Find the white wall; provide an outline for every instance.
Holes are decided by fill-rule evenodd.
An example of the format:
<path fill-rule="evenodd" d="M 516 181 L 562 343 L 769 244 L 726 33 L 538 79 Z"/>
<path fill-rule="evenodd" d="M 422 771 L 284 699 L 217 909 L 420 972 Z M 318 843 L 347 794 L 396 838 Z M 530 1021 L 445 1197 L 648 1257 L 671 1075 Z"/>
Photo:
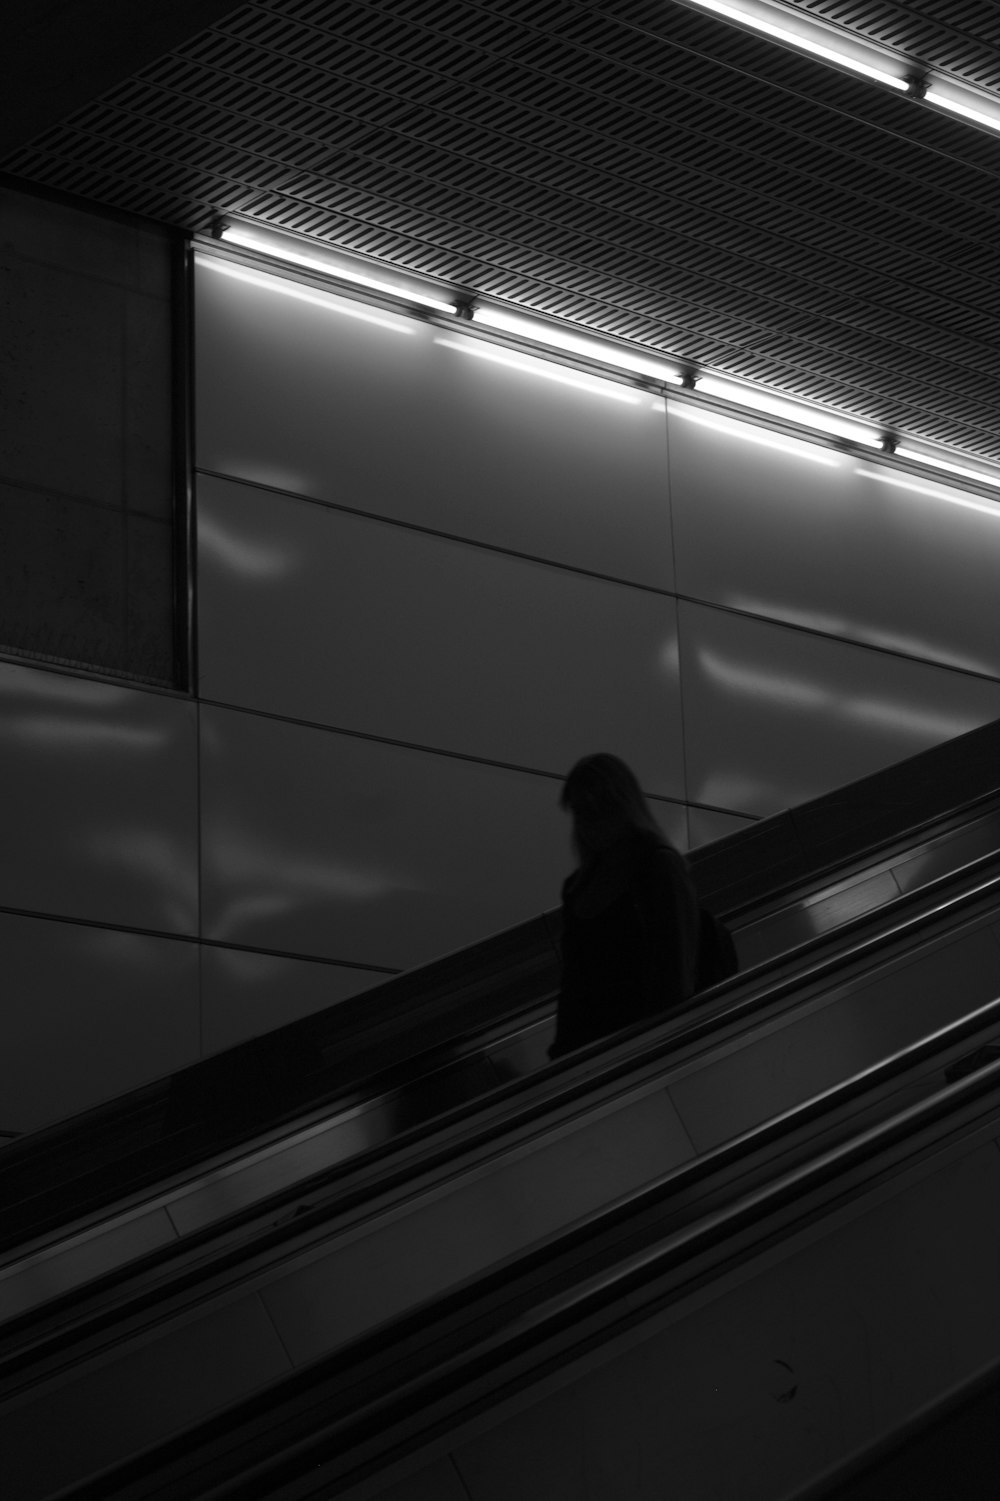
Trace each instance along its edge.
<path fill-rule="evenodd" d="M 669 835 L 683 847 L 707 841 L 1000 715 L 1000 655 L 992 625 L 993 580 L 1000 562 L 1000 508 L 874 457 L 863 463 L 831 447 L 797 442 L 611 381 L 324 292 L 207 261 L 198 271 L 197 465 L 199 698 L 0 663 L 0 757 L 15 799 L 0 909 L 12 965 L 0 1067 L 0 1129 L 29 1129 L 374 984 L 387 972 L 419 963 L 554 905 L 570 856 L 558 785 L 578 755 L 608 748 L 635 766 Z"/>

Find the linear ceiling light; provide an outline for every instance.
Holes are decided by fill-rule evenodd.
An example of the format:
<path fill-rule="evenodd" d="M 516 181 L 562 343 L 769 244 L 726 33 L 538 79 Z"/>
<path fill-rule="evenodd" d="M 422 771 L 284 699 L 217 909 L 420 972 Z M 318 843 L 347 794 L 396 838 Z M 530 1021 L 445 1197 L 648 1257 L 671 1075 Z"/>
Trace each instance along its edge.
<path fill-rule="evenodd" d="M 822 410 L 799 405 L 768 394 L 756 389 L 706 375 L 698 377 L 697 386 L 699 391 L 725 401 L 774 416 L 867 446 L 881 447 L 881 435 L 873 428 L 866 428 L 845 418 L 840 418 Z"/>
<path fill-rule="evenodd" d="M 223 241 L 261 252 L 282 261 L 404 299 L 435 310 L 453 314 L 457 311 L 455 301 L 446 301 L 438 295 L 439 288 L 422 287 L 420 283 L 388 273 L 384 276 L 369 274 L 360 261 L 355 263 L 338 253 L 313 253 L 300 242 L 272 231 L 236 221 L 226 221 L 219 232 L 219 238 Z"/>
<path fill-rule="evenodd" d="M 803 50 L 827 62 L 848 68 L 883 84 L 905 92 L 910 86 L 905 76 L 888 71 L 884 65 L 887 59 L 872 48 L 867 61 L 860 47 L 845 50 L 828 44 L 830 34 L 825 29 L 796 21 L 783 24 L 778 18 L 782 12 L 759 4 L 730 4 L 723 0 L 690 0 L 693 4 L 739 24 L 761 32 L 781 42 Z"/>
<path fill-rule="evenodd" d="M 895 450 L 896 457 L 924 464 L 965 478 L 977 482 L 1000 488 L 1000 475 L 992 474 L 948 461 L 904 446 L 897 446 Z"/>
<path fill-rule="evenodd" d="M 313 255 L 305 243 L 270 229 L 234 220 L 223 220 L 217 238 L 281 260 L 455 316 L 459 310 L 457 302 L 447 302 L 404 275 L 371 276 L 347 254 L 321 248 Z M 482 305 L 473 308 L 472 321 L 524 339 L 537 347 L 563 350 L 623 371 L 675 386 L 686 382 L 679 369 L 617 343 L 580 336 L 542 319 L 518 316 L 500 308 Z M 732 405 L 752 410 L 874 449 L 883 445 L 880 432 L 826 411 L 790 401 L 766 391 L 705 373 L 697 377 L 697 391 Z M 1000 473 L 990 473 L 899 445 L 894 450 L 897 457 L 926 465 L 977 483 L 1000 488 Z M 683 415 L 733 433 L 734 425 L 699 416 L 690 408 L 684 408 Z M 711 9 L 740 12 L 718 0 L 692 0 Z M 774 447 L 783 446 L 780 440 L 757 435 L 756 440 Z M 736 419 L 735 427 L 747 438 L 747 427 Z M 253 273 L 232 271 L 250 281 Z M 222 266 L 209 261 L 215 270 Z"/>
<path fill-rule="evenodd" d="M 939 85 L 933 84 L 926 89 L 923 97 L 926 102 L 952 112 L 992 131 L 1000 131 L 1000 112 L 988 113 L 971 102 L 972 96 L 961 97 L 957 92 L 948 92 L 947 87 L 943 90 Z"/>
<path fill-rule="evenodd" d="M 533 343 L 560 349 L 633 373 L 639 374 L 669 384 L 682 385 L 683 377 L 677 369 L 613 343 L 581 337 L 539 319 L 523 318 L 489 306 L 477 306 L 473 312 L 473 321 L 529 340 Z"/>

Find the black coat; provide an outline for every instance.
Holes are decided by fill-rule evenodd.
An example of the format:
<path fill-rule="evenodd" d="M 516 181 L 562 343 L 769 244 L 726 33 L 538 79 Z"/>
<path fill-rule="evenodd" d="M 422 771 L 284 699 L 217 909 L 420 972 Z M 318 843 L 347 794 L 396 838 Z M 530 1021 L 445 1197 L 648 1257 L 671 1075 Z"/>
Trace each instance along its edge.
<path fill-rule="evenodd" d="M 688 999 L 694 992 L 699 940 L 699 903 L 683 856 L 655 834 L 637 831 L 569 876 L 562 890 L 562 984 L 558 1002 L 556 1039 L 549 1053 L 552 1058 L 644 1019 L 651 1019 Z"/>

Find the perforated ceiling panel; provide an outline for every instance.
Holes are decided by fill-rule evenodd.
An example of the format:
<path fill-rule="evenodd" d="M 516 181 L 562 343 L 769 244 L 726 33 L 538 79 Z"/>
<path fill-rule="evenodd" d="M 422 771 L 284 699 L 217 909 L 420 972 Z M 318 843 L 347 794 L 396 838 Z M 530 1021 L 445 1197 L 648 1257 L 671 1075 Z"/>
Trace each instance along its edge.
<path fill-rule="evenodd" d="M 859 35 L 898 51 L 923 67 L 940 69 L 977 86 L 992 90 L 1000 89 L 1000 10 L 993 0 L 918 0 L 906 5 L 893 0 L 784 0 L 789 9 L 827 21 L 854 35 Z"/>
<path fill-rule="evenodd" d="M 222 210 L 236 211 L 653 347 L 676 358 L 749 377 L 904 432 L 1000 459 L 1000 139 L 669 0 L 493 0 L 261 0 L 243 7 L 43 137 L 5 165 L 25 177 L 198 230 Z M 997 7 L 980 0 L 904 5 L 873 0 L 802 0 L 798 7 L 901 48 L 909 37 L 925 63 L 945 61 L 982 85 L 1000 77 Z"/>

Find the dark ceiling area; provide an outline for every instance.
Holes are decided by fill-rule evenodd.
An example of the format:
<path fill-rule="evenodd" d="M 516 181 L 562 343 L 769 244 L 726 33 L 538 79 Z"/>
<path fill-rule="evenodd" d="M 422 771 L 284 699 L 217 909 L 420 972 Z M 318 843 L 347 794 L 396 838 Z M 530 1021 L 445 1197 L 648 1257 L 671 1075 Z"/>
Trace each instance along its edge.
<path fill-rule="evenodd" d="M 3 166 L 15 176 L 196 231 L 224 210 L 249 215 L 453 284 L 645 345 L 677 360 L 757 381 L 904 433 L 1000 461 L 1000 138 L 777 45 L 675 0 L 253 0 L 202 28 L 7 156 Z M 978 87 L 1000 91 L 1000 6 L 983 0 L 801 0 L 793 8 L 901 51 L 918 66 L 944 68 Z"/>

